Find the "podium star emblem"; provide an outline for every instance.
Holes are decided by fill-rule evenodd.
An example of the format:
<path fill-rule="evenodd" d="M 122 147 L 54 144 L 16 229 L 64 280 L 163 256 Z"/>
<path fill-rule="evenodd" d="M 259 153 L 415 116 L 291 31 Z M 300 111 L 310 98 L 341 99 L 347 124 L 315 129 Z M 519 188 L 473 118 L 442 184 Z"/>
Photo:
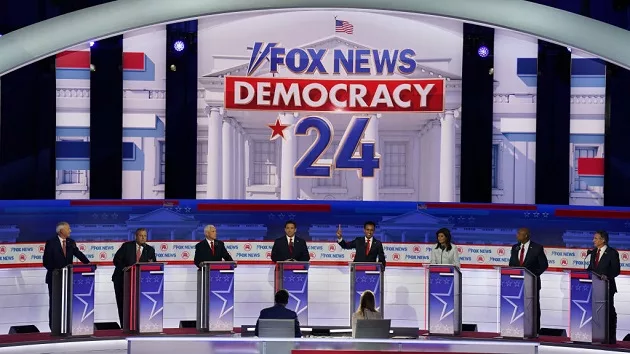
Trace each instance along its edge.
<path fill-rule="evenodd" d="M 518 304 L 511 300 L 522 300 L 524 289 L 523 285 L 521 285 L 518 295 L 510 295 L 502 296 L 505 300 L 513 306 L 513 312 L 511 317 L 510 324 L 512 324 L 513 323 L 524 315 L 524 309 L 522 309 L 522 305 Z M 517 301 L 520 302 L 522 301 Z"/>
<path fill-rule="evenodd" d="M 592 320 L 592 311 L 589 311 L 589 306 L 592 293 L 592 288 L 590 288 L 587 297 L 585 300 L 572 300 L 572 301 L 582 312 L 579 328 L 582 328 Z"/>
<path fill-rule="evenodd" d="M 149 315 L 149 320 L 151 320 L 158 314 L 163 311 L 163 296 L 162 291 L 163 283 L 163 279 L 161 279 L 158 289 L 156 291 L 148 292 L 142 292 L 142 295 L 151 301 L 153 304 L 150 316 Z M 154 297 L 155 294 L 158 297 Z M 146 279 L 150 282 L 150 280 Z"/>
<path fill-rule="evenodd" d="M 441 302 L 443 306 L 440 318 L 439 320 L 441 321 L 445 318 L 452 314 L 455 308 L 451 308 L 451 309 L 447 311 L 449 304 L 448 302 L 444 301 L 442 297 L 446 297 L 449 298 L 452 296 L 453 288 L 454 284 L 451 281 L 449 289 L 447 293 L 437 293 L 431 294 L 434 298 Z"/>
<path fill-rule="evenodd" d="M 223 290 L 211 291 L 211 293 L 221 300 L 223 302 L 220 314 L 219 313 L 219 318 L 221 318 L 226 314 L 232 310 L 234 306 L 232 296 L 227 296 L 227 298 L 221 295 L 222 294 L 226 294 L 228 295 L 232 293 L 233 283 L 234 285 L 234 279 L 232 278 L 229 285 L 227 290 Z M 230 304 L 230 306 L 228 306 L 228 301 Z"/>
<path fill-rule="evenodd" d="M 83 315 L 82 313 L 81 322 L 82 322 L 94 312 L 94 300 L 93 298 L 94 282 L 91 282 L 90 290 L 86 293 L 81 294 L 77 294 L 73 295 L 84 305 Z M 84 298 L 88 298 L 87 302 Z M 88 282 L 90 280 L 85 280 Z"/>

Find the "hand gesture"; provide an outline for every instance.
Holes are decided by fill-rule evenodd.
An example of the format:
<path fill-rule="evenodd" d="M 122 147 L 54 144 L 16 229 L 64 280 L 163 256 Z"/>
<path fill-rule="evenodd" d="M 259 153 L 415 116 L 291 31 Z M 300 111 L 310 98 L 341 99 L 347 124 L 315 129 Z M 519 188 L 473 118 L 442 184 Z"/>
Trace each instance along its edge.
<path fill-rule="evenodd" d="M 342 233 L 341 226 L 339 223 L 338 228 L 336 234 L 338 239 L 341 239 L 342 237 Z"/>

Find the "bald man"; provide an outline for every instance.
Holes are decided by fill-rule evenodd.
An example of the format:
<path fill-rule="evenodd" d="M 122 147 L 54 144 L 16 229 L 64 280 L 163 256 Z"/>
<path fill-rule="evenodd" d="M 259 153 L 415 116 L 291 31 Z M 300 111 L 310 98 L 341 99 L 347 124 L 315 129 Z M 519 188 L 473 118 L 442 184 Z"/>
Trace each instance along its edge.
<path fill-rule="evenodd" d="M 537 277 L 538 300 L 537 305 L 537 330 L 540 331 L 540 319 L 541 315 L 540 302 L 540 296 L 541 282 L 540 277 L 548 267 L 548 261 L 543 246 L 532 241 L 531 240 L 531 234 L 529 228 L 520 228 L 517 233 L 516 237 L 518 243 L 512 246 L 509 266 L 514 267 L 524 267 Z"/>

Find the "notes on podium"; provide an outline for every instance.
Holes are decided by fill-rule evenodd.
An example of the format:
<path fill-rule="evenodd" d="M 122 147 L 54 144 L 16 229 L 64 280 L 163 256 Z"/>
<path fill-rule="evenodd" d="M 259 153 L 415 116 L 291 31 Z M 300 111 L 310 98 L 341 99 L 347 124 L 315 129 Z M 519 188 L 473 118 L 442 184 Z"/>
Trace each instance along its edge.
<path fill-rule="evenodd" d="M 537 311 L 538 301 L 537 278 L 535 275 L 525 268 L 519 267 L 501 267 L 500 269 L 500 333 L 502 337 L 517 338 L 534 338 L 537 334 Z"/>
<path fill-rule="evenodd" d="M 381 263 L 373 262 L 352 262 L 350 265 L 350 274 L 351 278 L 350 289 L 350 313 L 355 312 L 360 304 L 360 299 L 361 295 L 364 291 L 369 290 L 373 292 L 375 296 L 375 307 L 384 316 L 384 303 L 383 299 L 384 289 L 383 273 L 384 269 Z"/>
<path fill-rule="evenodd" d="M 608 309 L 609 305 L 608 300 L 609 285 L 607 279 L 603 279 L 596 273 L 589 271 L 571 271 L 570 274 L 570 339 L 575 342 L 598 343 L 608 343 L 608 330 L 609 332 Z"/>
<path fill-rule="evenodd" d="M 53 271 L 52 298 L 52 315 L 51 334 L 55 336 L 91 336 L 94 332 L 94 299 L 95 275 L 96 265 L 92 264 L 71 266 L 70 265 Z"/>
<path fill-rule="evenodd" d="M 462 277 L 461 272 L 456 266 L 448 264 L 441 265 L 428 265 L 427 269 L 429 273 L 428 280 L 428 314 L 429 334 L 453 335 L 457 335 L 461 334 L 462 326 L 462 299 L 461 295 Z"/>
<path fill-rule="evenodd" d="M 163 329 L 164 280 L 164 263 L 158 262 L 149 262 L 147 263 L 137 263 L 129 268 L 125 273 L 124 280 L 123 321 L 123 331 L 133 333 L 161 333 Z"/>
<path fill-rule="evenodd" d="M 297 313 L 299 321 L 301 325 L 308 325 L 308 271 L 310 266 L 309 262 L 286 261 L 276 262 L 275 273 L 275 278 L 274 288 L 276 292 L 282 289 L 289 291 L 289 302 L 287 307 Z"/>
<path fill-rule="evenodd" d="M 236 264 L 235 262 L 203 262 L 197 274 L 197 320 L 196 322 L 197 330 L 201 332 L 220 331 L 232 331 L 234 327 L 234 275 Z"/>

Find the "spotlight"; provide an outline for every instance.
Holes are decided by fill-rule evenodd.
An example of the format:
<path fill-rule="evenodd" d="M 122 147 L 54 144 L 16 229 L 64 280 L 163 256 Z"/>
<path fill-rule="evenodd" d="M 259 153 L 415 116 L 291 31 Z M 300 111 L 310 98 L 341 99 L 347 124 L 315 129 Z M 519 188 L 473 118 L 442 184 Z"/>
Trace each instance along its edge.
<path fill-rule="evenodd" d="M 489 48 L 483 45 L 478 48 L 478 55 L 483 58 L 487 57 L 490 53 L 490 52 Z"/>
<path fill-rule="evenodd" d="M 174 41 L 173 48 L 178 52 L 180 52 L 185 49 L 185 45 L 183 41 L 179 40 L 175 42 Z"/>
<path fill-rule="evenodd" d="M 92 47 L 94 46 L 95 42 L 91 41 L 90 43 L 89 41 L 89 46 Z"/>
<path fill-rule="evenodd" d="M 176 71 L 176 67 L 173 63 L 170 67 L 170 70 L 174 72 Z"/>

